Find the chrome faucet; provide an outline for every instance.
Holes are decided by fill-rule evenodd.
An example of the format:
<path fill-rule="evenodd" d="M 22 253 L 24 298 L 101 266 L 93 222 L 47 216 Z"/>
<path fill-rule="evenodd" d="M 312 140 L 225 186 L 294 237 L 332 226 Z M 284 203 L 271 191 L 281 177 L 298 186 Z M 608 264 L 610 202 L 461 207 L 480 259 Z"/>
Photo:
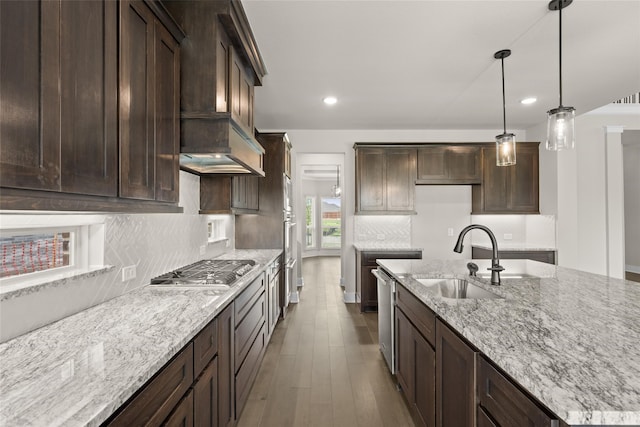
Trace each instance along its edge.
<path fill-rule="evenodd" d="M 479 229 L 484 231 L 489 235 L 492 245 L 492 255 L 491 268 L 487 269 L 491 271 L 491 285 L 500 285 L 500 272 L 505 269 L 499 265 L 498 245 L 495 236 L 489 228 L 485 226 L 476 224 L 472 224 L 464 228 L 460 233 L 456 244 L 453 250 L 454 252 L 461 253 L 463 249 L 463 239 L 468 232 L 473 229 Z"/>

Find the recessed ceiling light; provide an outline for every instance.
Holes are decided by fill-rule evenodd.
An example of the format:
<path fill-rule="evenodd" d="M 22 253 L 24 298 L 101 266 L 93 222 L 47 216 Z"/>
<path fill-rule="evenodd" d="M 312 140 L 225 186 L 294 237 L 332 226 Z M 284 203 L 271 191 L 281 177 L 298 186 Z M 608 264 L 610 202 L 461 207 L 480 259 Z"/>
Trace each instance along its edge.
<path fill-rule="evenodd" d="M 328 105 L 333 105 L 337 103 L 337 98 L 332 96 L 328 96 L 323 99 L 323 102 Z"/>
<path fill-rule="evenodd" d="M 537 98 L 535 97 L 528 97 L 521 100 L 521 104 L 528 105 L 535 103 L 537 100 Z"/>

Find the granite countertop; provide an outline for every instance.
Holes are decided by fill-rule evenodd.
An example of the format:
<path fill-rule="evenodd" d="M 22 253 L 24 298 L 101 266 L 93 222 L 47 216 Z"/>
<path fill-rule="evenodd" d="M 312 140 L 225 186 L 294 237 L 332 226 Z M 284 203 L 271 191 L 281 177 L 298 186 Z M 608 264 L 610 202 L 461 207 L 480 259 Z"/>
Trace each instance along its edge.
<path fill-rule="evenodd" d="M 414 247 L 410 246 L 401 246 L 386 244 L 383 241 L 379 243 L 373 243 L 369 242 L 365 243 L 357 243 L 353 245 L 356 250 L 361 252 L 366 251 L 384 251 L 388 252 L 397 251 L 418 251 L 422 252 L 423 248 Z"/>
<path fill-rule="evenodd" d="M 146 286 L 6 342 L 0 345 L 0 426 L 96 426 L 103 422 L 170 360 L 182 348 L 273 261 L 281 254 L 281 250 L 234 250 L 217 257 L 227 259 L 254 259 L 259 266 L 248 273 L 227 291 L 204 289 Z"/>
<path fill-rule="evenodd" d="M 502 286 L 490 286 L 488 279 L 477 279 L 481 286 L 505 297 L 504 299 L 456 300 L 441 298 L 418 282 L 416 278 L 466 276 L 466 260 L 379 260 L 378 263 L 443 319 L 530 393 L 569 425 L 640 425 L 640 284 L 527 260 L 502 260 L 506 273 L 526 273 L 533 277 L 517 279 L 502 279 Z M 473 260 L 483 272 L 491 260 Z"/>

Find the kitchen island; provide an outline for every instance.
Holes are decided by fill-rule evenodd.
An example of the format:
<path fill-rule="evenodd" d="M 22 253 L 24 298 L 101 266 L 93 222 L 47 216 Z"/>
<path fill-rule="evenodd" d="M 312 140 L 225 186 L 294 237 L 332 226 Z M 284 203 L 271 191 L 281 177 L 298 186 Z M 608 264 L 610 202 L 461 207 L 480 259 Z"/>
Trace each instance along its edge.
<path fill-rule="evenodd" d="M 505 267 L 501 286 L 491 286 L 488 279 L 478 278 L 476 284 L 503 297 L 495 299 L 443 299 L 416 279 L 467 276 L 466 260 L 379 260 L 378 264 L 455 331 L 532 396 L 568 425 L 640 425 L 640 286 L 635 283 L 527 260 L 504 260 L 500 263 Z M 490 261 L 474 260 L 480 267 L 479 273 L 485 272 Z"/>
<path fill-rule="evenodd" d="M 0 426 L 96 426 L 103 422 L 132 396 L 249 285 L 264 272 L 266 267 L 280 256 L 282 250 L 235 250 L 218 257 L 224 259 L 250 259 L 256 262 L 257 267 L 243 276 L 227 290 L 146 286 L 6 342 L 0 345 Z"/>

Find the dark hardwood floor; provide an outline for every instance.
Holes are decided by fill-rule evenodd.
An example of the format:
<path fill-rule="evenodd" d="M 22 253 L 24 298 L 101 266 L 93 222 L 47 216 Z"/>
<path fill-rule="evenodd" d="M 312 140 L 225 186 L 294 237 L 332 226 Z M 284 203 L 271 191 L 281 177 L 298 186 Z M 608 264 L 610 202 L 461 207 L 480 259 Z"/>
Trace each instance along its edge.
<path fill-rule="evenodd" d="M 246 405 L 238 421 L 239 427 L 334 426 L 394 426 L 414 426 L 407 408 L 378 348 L 377 331 L 377 313 L 360 313 L 356 304 L 345 304 L 342 299 L 343 290 L 339 285 L 340 259 L 336 257 L 306 258 L 303 263 L 303 275 L 305 284 L 300 293 L 300 304 L 290 304 L 287 319 L 278 323 Z"/>

